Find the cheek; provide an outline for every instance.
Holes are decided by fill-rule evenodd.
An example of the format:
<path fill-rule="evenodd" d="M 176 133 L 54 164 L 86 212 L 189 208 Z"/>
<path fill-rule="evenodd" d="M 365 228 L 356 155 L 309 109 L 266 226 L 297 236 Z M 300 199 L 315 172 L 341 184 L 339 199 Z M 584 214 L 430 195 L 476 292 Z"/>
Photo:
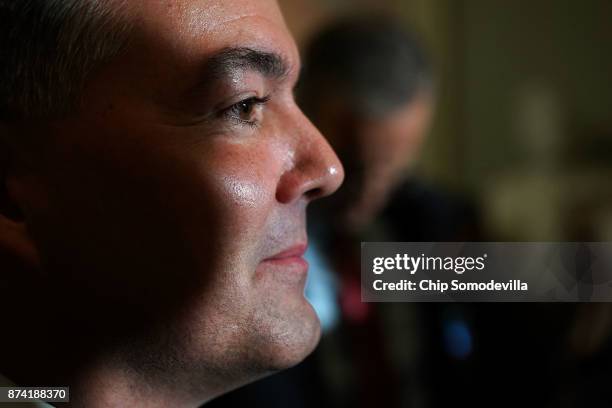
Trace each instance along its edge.
<path fill-rule="evenodd" d="M 208 175 L 218 196 L 216 199 L 220 202 L 227 213 L 226 216 L 231 217 L 231 224 L 241 229 L 253 230 L 257 226 L 261 228 L 261 224 L 270 212 L 275 201 L 275 192 L 280 174 L 280 165 L 267 146 L 256 146 L 229 144 L 224 144 L 211 152 L 211 160 L 203 162 L 203 167 L 201 171 Z"/>
<path fill-rule="evenodd" d="M 204 157 L 199 160 L 199 172 L 212 192 L 211 196 L 202 196 L 201 199 L 212 203 L 215 210 L 210 214 L 221 227 L 216 238 L 219 249 L 218 255 L 226 258 L 222 263 L 231 259 L 242 264 L 241 269 L 246 268 L 254 270 L 254 263 L 259 261 L 258 256 L 265 244 L 264 240 L 274 219 L 276 187 L 281 173 L 282 165 L 266 144 L 252 145 L 221 141 Z"/>
<path fill-rule="evenodd" d="M 228 204 L 247 211 L 252 210 L 257 210 L 260 204 L 269 201 L 270 195 L 269 190 L 262 182 L 262 178 L 253 180 L 251 174 L 231 174 L 233 175 L 221 176 L 218 183 L 223 191 L 223 195 L 227 197 Z"/>

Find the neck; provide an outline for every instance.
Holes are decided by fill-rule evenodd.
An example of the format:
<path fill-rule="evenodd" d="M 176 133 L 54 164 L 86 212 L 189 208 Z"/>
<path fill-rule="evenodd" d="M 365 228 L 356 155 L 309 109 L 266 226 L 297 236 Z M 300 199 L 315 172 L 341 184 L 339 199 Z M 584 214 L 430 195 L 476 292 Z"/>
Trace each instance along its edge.
<path fill-rule="evenodd" d="M 211 398 L 201 394 L 197 397 L 193 396 L 188 389 L 172 381 L 154 381 L 146 376 L 116 359 L 110 358 L 93 365 L 80 372 L 71 383 L 71 406 L 82 407 L 136 406 L 157 407 L 197 407 Z"/>
<path fill-rule="evenodd" d="M 70 402 L 67 406 L 82 407 L 132 406 L 161 407 L 197 407 L 222 392 L 212 388 L 206 389 L 205 377 L 195 385 L 178 369 L 165 365 L 163 356 L 153 355 L 154 359 L 159 357 L 159 367 L 150 367 L 154 362 L 136 362 L 134 356 L 127 356 L 118 351 L 104 350 L 90 341 L 78 336 L 56 336 L 52 339 L 45 338 L 44 333 L 29 333 L 30 338 L 12 342 L 2 341 L 0 348 L 2 365 L 0 372 L 19 386 L 70 386 Z M 78 344 L 87 344 L 88 351 Z"/>
<path fill-rule="evenodd" d="M 58 302 L 41 293 L 25 295 L 21 293 L 2 303 L 2 310 L 9 311 L 13 310 L 15 314 L 9 316 L 6 327 L 11 327 L 10 336 L 0 336 L 0 372 L 19 386 L 70 386 L 70 406 L 83 407 L 131 406 L 196 407 L 225 391 L 221 385 L 207 387 L 207 379 L 215 380 L 213 375 L 201 375 L 196 382 L 192 373 L 180 363 L 178 350 L 167 350 L 164 345 L 151 346 L 149 339 L 158 337 L 150 329 L 148 335 L 141 332 L 136 335 L 135 324 L 140 330 L 147 326 L 143 320 L 132 319 L 132 330 L 128 332 L 122 324 L 118 328 L 101 323 L 101 319 L 86 313 L 68 312 L 69 308 L 58 306 Z M 28 303 L 22 299 L 33 300 Z"/>

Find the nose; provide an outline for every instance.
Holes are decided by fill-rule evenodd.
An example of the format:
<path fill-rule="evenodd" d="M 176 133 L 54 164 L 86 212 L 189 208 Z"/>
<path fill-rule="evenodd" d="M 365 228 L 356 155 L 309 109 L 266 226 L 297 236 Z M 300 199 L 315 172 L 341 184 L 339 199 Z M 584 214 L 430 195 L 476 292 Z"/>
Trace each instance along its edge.
<path fill-rule="evenodd" d="M 294 132 L 294 147 L 290 154 L 291 158 L 286 169 L 281 178 L 277 188 L 276 197 L 277 201 L 283 203 L 290 203 L 300 199 L 311 201 L 331 194 L 339 188 L 344 178 L 344 170 L 337 156 L 329 144 L 314 125 L 300 111 L 297 115 L 297 120 L 289 127 Z"/>

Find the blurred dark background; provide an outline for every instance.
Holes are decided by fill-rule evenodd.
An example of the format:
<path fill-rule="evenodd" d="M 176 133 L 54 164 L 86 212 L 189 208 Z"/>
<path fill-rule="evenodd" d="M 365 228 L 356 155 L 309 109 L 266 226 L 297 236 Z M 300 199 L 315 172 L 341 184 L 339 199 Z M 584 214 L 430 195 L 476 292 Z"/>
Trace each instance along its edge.
<path fill-rule="evenodd" d="M 465 239 L 493 241 L 612 241 L 612 23 L 612 3 L 608 0 L 559 1 L 547 0 L 492 1 L 488 0 L 280 0 L 290 27 L 302 47 L 327 24 L 345 16 L 384 13 L 395 16 L 420 38 L 429 53 L 437 80 L 435 115 L 414 174 L 441 193 L 436 198 L 448 197 L 469 207 L 469 221 L 479 225 Z M 343 321 L 324 335 L 318 351 L 299 366 L 214 401 L 210 406 L 322 407 L 612 407 L 612 304 L 484 304 L 376 304 L 377 327 Z"/>

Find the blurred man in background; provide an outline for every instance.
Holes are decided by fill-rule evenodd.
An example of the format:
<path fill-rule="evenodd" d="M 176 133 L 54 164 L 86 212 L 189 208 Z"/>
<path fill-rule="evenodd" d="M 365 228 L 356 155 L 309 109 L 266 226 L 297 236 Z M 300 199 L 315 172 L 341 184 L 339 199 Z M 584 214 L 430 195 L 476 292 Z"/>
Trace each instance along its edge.
<path fill-rule="evenodd" d="M 411 241 L 416 228 L 409 224 L 420 216 L 413 211 L 421 203 L 414 203 L 410 197 L 419 183 L 410 182 L 434 111 L 434 76 L 426 53 L 416 39 L 395 21 L 385 18 L 361 18 L 342 21 L 321 32 L 311 43 L 305 55 L 305 70 L 300 89 L 300 99 L 306 112 L 318 126 L 328 132 L 327 137 L 338 153 L 346 168 L 346 183 L 333 201 L 315 211 L 314 236 L 339 279 L 338 295 L 342 325 L 336 336 L 348 365 L 352 367 L 353 378 L 346 382 L 346 396 L 354 384 L 360 391 L 347 398 L 353 406 L 372 406 L 377 402 L 396 407 L 402 399 L 400 388 L 416 391 L 413 383 L 416 361 L 417 333 L 413 317 L 408 340 L 403 344 L 399 364 L 389 362 L 395 357 L 392 344 L 388 343 L 389 336 L 399 339 L 403 333 L 387 333 L 388 310 L 361 302 L 360 269 L 360 241 Z M 404 308 L 399 315 L 404 324 L 408 315 L 414 317 L 414 310 Z M 397 214 L 390 213 L 393 206 L 400 209 Z"/>
<path fill-rule="evenodd" d="M 300 99 L 307 114 L 319 127 L 327 132 L 326 137 L 335 148 L 348 171 L 346 183 L 334 201 L 335 229 L 352 234 L 363 233 L 377 218 L 399 186 L 404 182 L 419 155 L 432 116 L 434 99 L 433 76 L 430 65 L 423 50 L 415 39 L 394 22 L 382 18 L 377 20 L 365 19 L 345 21 L 330 27 L 315 38 L 305 53 L 305 68 L 300 88 Z"/>
<path fill-rule="evenodd" d="M 346 179 L 337 196 L 325 205 L 314 208 L 313 233 L 317 245 L 339 278 L 338 294 L 342 326 L 338 333 L 340 349 L 349 351 L 347 356 L 355 377 L 346 387 L 352 406 L 374 406 L 378 403 L 389 406 L 410 405 L 425 397 L 420 394 L 423 383 L 423 343 L 429 343 L 438 327 L 445 325 L 439 314 L 444 305 L 424 308 L 403 304 L 369 304 L 361 302 L 360 269 L 360 241 L 454 241 L 474 239 L 477 228 L 473 209 L 462 200 L 420 180 L 415 169 L 435 110 L 435 75 L 427 53 L 416 37 L 397 21 L 382 17 L 343 20 L 324 30 L 312 41 L 305 54 L 305 68 L 299 95 L 305 111 L 326 136 L 345 165 Z M 469 352 L 469 340 L 458 347 L 454 337 L 449 352 L 463 355 Z M 461 311 L 453 312 L 461 325 Z M 428 319 L 428 323 L 422 328 L 419 321 Z M 443 349 L 433 353 L 446 354 Z M 356 384 L 360 392 L 353 392 Z"/>

